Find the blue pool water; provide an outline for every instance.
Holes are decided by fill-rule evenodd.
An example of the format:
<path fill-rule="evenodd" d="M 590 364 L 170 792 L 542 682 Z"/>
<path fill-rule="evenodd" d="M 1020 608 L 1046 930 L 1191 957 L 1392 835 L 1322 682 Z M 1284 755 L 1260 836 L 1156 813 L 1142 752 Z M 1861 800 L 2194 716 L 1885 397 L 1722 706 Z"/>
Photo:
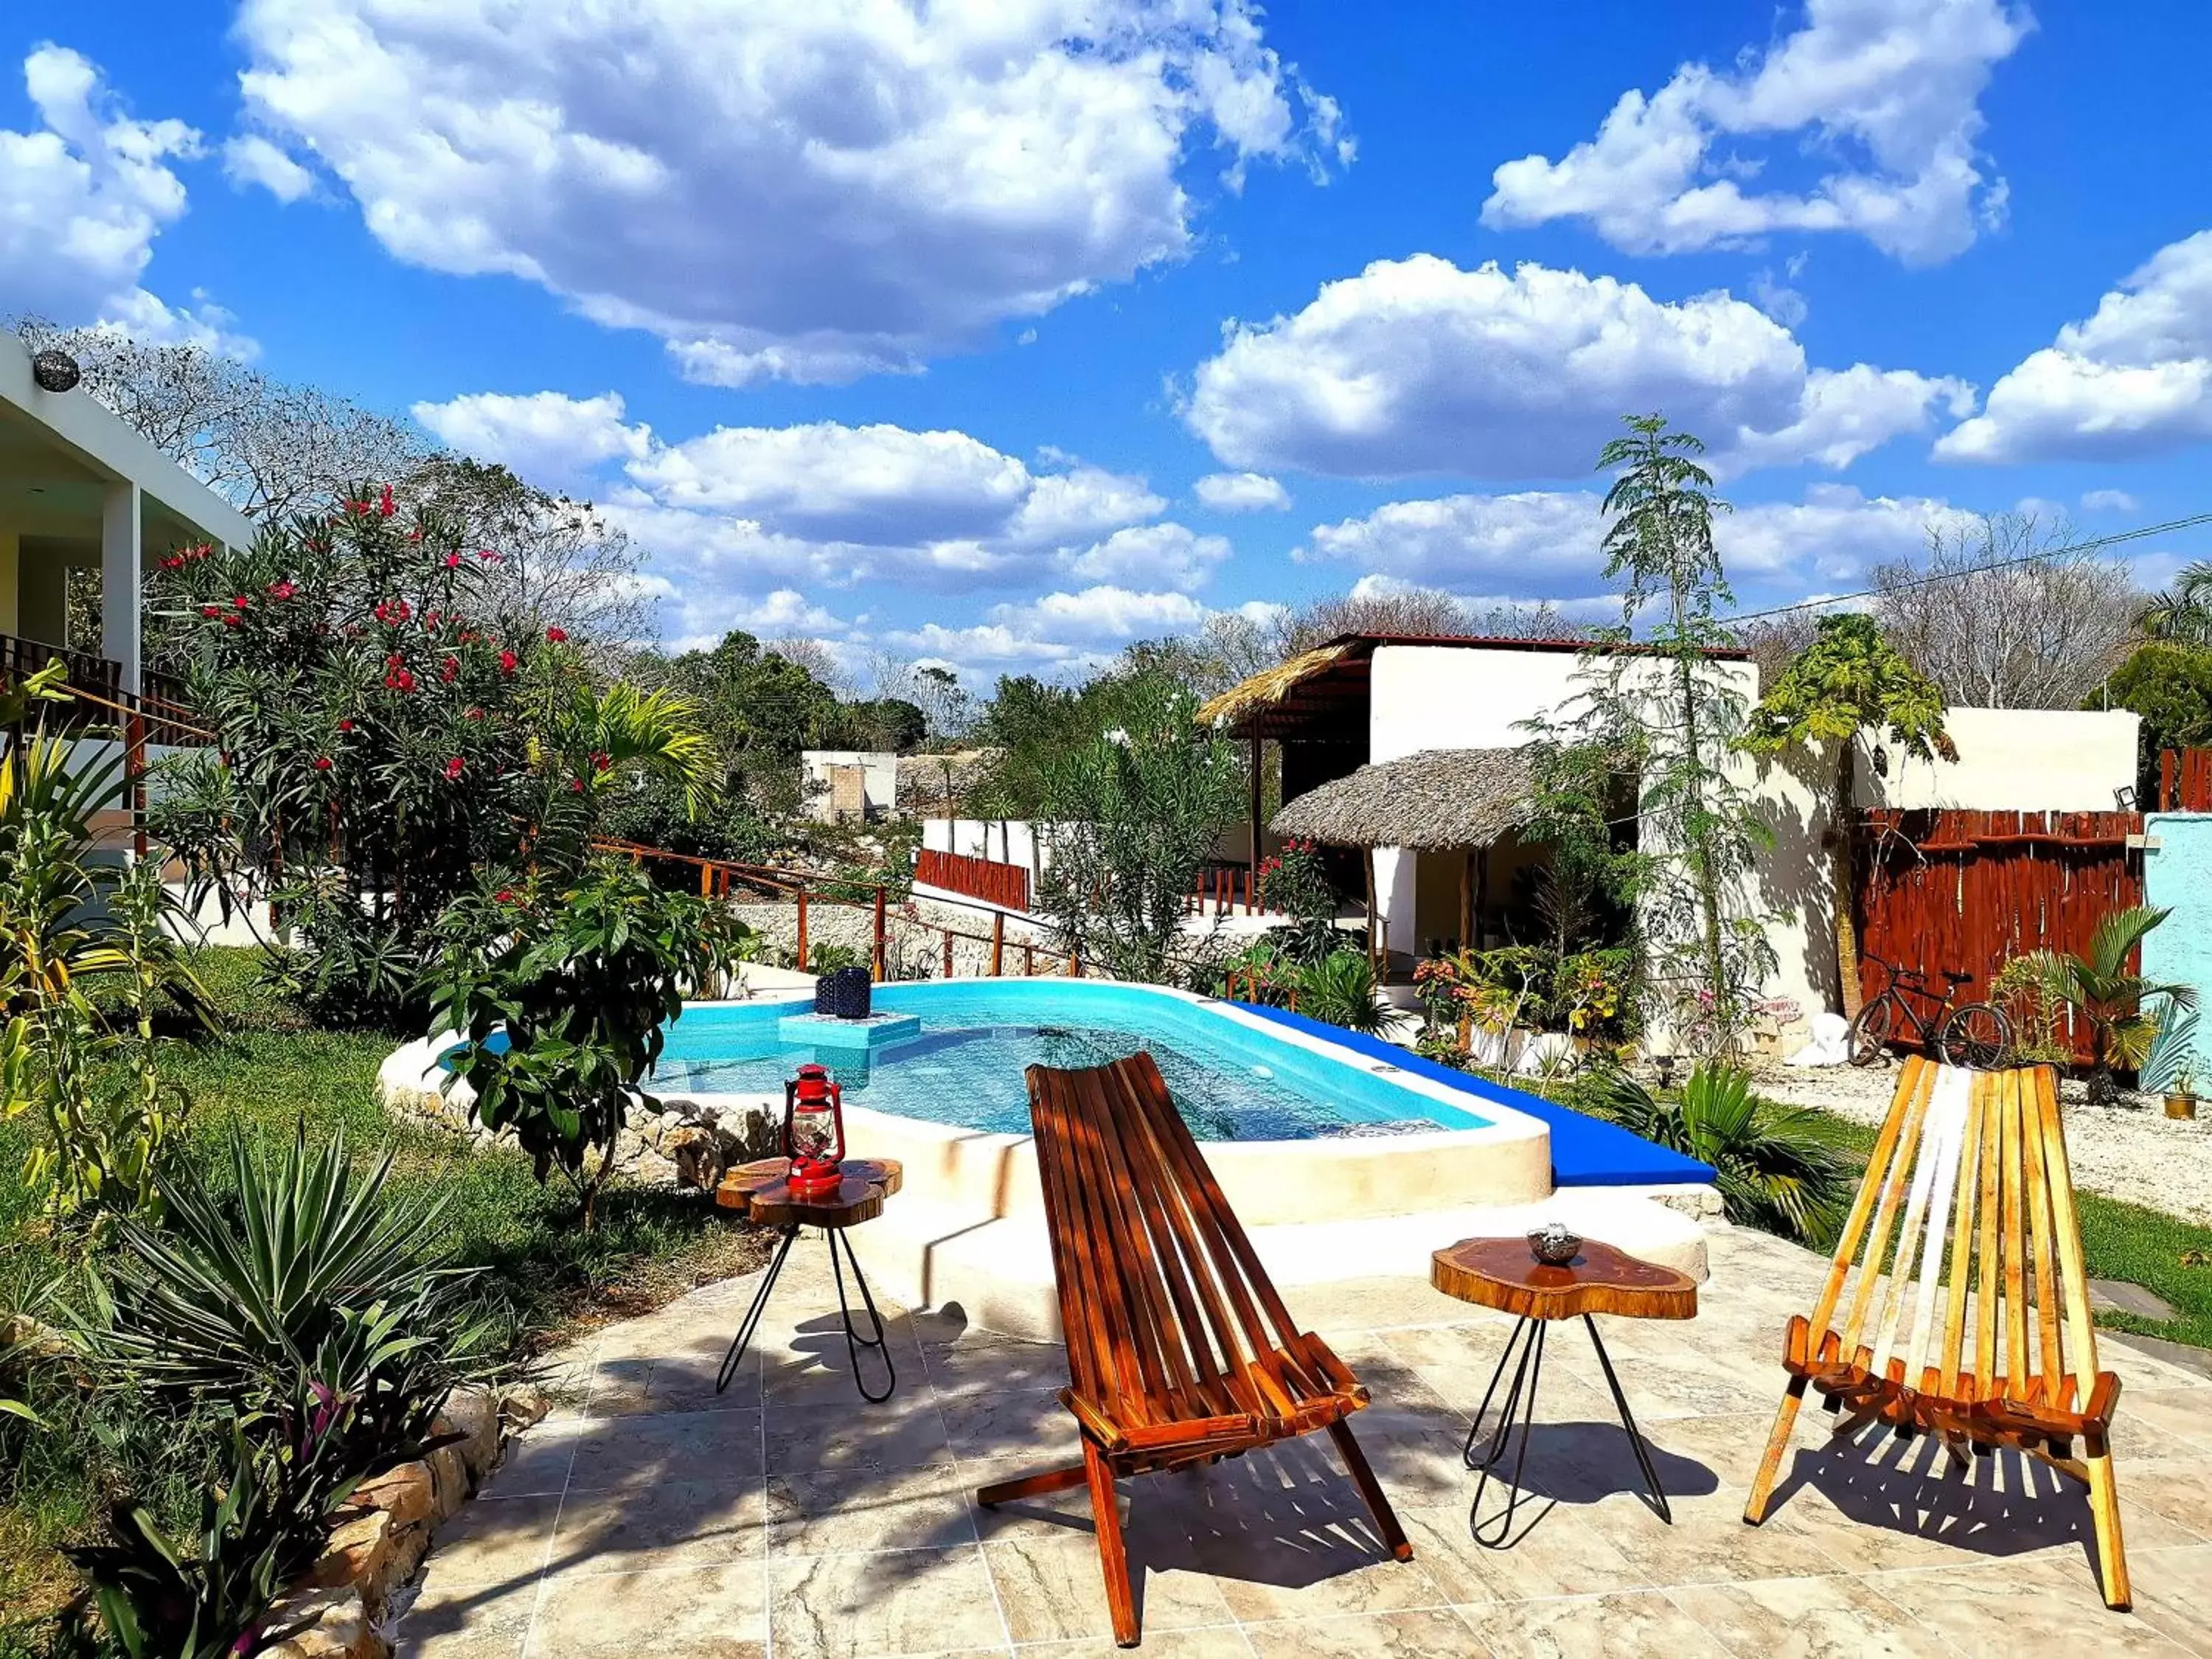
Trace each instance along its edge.
<path fill-rule="evenodd" d="M 690 1007 L 671 1028 L 653 1086 L 659 1092 L 777 1092 L 802 1061 L 827 1064 L 854 1105 L 985 1132 L 1028 1133 L 1030 1122 L 1024 1072 L 1028 1064 L 1088 1066 L 1147 1049 L 1155 1058 L 1195 1137 L 1203 1140 L 1284 1139 L 1482 1127 L 1492 1120 L 1401 1087 L 1358 1058 L 1333 1058 L 1254 1029 L 1221 1011 L 1133 987 L 1057 979 L 957 981 L 878 987 L 874 1008 L 921 1017 L 920 1036 L 869 1053 L 784 1046 L 777 1036 L 776 1020 L 799 1006 L 788 1001 Z"/>

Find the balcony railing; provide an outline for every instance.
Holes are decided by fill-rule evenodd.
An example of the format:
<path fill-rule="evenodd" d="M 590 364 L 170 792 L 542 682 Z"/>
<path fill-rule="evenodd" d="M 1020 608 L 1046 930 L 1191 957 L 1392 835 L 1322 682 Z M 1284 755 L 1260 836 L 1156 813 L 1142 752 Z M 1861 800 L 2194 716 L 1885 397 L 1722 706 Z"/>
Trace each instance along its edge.
<path fill-rule="evenodd" d="M 49 717 L 55 729 L 76 732 L 85 728 L 128 726 L 135 716 L 143 731 L 130 740 L 177 746 L 193 746 L 209 738 L 186 698 L 182 679 L 154 669 L 142 672 L 142 692 L 135 696 L 122 689 L 121 665 L 98 654 L 0 633 L 0 680 L 11 684 L 58 661 L 64 665 L 71 701 L 56 706 Z"/>

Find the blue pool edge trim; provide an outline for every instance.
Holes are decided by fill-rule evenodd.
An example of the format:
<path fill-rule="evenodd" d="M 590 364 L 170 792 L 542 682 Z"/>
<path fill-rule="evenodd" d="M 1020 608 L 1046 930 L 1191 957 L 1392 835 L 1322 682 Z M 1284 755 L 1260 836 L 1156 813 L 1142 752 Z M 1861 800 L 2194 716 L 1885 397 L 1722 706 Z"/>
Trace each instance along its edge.
<path fill-rule="evenodd" d="M 1378 1037 L 1361 1034 L 1280 1008 L 1237 1001 L 1229 1005 L 1267 1020 L 1308 1034 L 1479 1098 L 1542 1121 L 1549 1129 L 1554 1186 L 1580 1186 L 1710 1184 L 1717 1179 L 1717 1171 L 1706 1164 L 1652 1143 L 1625 1129 L 1537 1096 L 1500 1085 L 1422 1057 Z"/>

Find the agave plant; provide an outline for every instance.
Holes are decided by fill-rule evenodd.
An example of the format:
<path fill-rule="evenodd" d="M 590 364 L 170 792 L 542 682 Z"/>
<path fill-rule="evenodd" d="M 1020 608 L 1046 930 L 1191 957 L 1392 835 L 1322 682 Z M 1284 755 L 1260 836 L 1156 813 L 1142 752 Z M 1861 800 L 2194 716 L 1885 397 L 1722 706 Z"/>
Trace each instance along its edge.
<path fill-rule="evenodd" d="M 393 1155 L 388 1149 L 364 1176 L 351 1170 L 343 1134 L 311 1152 L 302 1127 L 281 1160 L 261 1158 L 242 1133 L 233 1132 L 228 1158 L 235 1194 L 220 1200 L 192 1171 L 163 1182 L 165 1225 L 123 1224 L 114 1261 L 94 1281 L 97 1311 L 88 1343 L 115 1380 L 180 1403 L 198 1398 L 225 1401 L 258 1437 L 336 1436 L 333 1455 L 350 1474 L 365 1474 L 424 1437 L 446 1393 L 483 1353 L 489 1333 L 468 1306 L 468 1274 L 448 1265 L 436 1241 L 442 1198 L 398 1202 L 385 1193 Z"/>
<path fill-rule="evenodd" d="M 1850 1167 L 1817 1134 L 1817 1114 L 1765 1101 L 1753 1092 L 1748 1073 L 1725 1062 L 1706 1061 L 1695 1069 L 1673 1100 L 1656 1097 L 1639 1082 L 1616 1070 L 1593 1078 L 1583 1099 L 1591 1110 L 1644 1138 L 1712 1166 L 1730 1220 L 1809 1244 L 1821 1244 L 1832 1231 L 1853 1188 Z"/>
<path fill-rule="evenodd" d="M 1300 1013 L 1358 1032 L 1372 1034 L 1383 1029 L 1393 1012 L 1379 1000 L 1374 968 L 1363 951 L 1340 950 L 1297 971 L 1295 982 Z"/>
<path fill-rule="evenodd" d="M 2129 962 L 2147 935 L 2167 919 L 2167 909 L 2139 905 L 2107 913 L 2094 929 L 2086 954 L 2040 950 L 2022 958 L 2050 1004 L 2067 1006 L 2093 1032 L 2094 1058 L 2087 1093 L 2094 1103 L 2109 1103 L 2118 1094 L 2117 1069 L 2140 1070 L 2149 1058 L 2160 1022 L 2154 1002 L 2162 997 L 2169 1010 L 2193 1010 L 2197 998 L 2192 987 L 2158 982 L 2130 968 Z"/>

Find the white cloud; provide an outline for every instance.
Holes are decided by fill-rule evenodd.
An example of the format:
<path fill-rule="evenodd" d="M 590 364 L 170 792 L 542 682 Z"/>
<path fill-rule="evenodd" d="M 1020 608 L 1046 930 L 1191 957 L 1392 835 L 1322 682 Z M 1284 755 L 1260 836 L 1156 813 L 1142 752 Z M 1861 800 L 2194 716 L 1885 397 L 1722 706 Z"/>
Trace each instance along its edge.
<path fill-rule="evenodd" d="M 26 88 L 40 125 L 27 133 L 0 130 L 0 290 L 9 309 L 47 316 L 65 325 L 103 320 L 161 338 L 219 334 L 214 322 L 171 307 L 139 285 L 158 234 L 187 210 L 187 191 L 171 163 L 198 155 L 201 135 L 178 119 L 140 120 L 125 113 L 94 64 L 74 51 L 46 44 L 31 52 L 23 63 Z"/>
<path fill-rule="evenodd" d="M 1942 261 L 1971 246 L 1980 228 L 2002 220 L 2006 189 L 1977 148 L 1984 121 L 1978 105 L 1995 65 L 2011 55 L 2033 24 L 2024 9 L 2009 10 L 1998 0 L 1808 0 L 1803 24 L 1763 52 L 1747 50 L 1733 72 L 1687 63 L 1655 94 L 1624 92 L 1593 139 L 1577 144 L 1557 162 L 1534 154 L 1497 167 L 1481 217 L 1492 228 L 1525 227 L 1563 218 L 1583 218 L 1612 245 L 1635 254 L 1669 253 L 1744 244 L 1776 231 L 1856 233 L 1908 264 Z M 1784 138 L 1824 170 L 1802 190 L 1746 188 L 1789 151 Z"/>
<path fill-rule="evenodd" d="M 614 392 L 580 400 L 551 391 L 521 396 L 485 392 L 463 395 L 441 404 L 419 401 L 410 409 L 414 418 L 447 444 L 475 457 L 504 465 L 520 476 L 544 485 L 568 487 L 580 483 L 601 462 L 619 458 L 639 459 L 650 453 L 650 428 L 626 423 L 624 399 Z"/>
<path fill-rule="evenodd" d="M 312 173 L 279 147 L 260 135 L 248 134 L 232 137 L 222 148 L 224 176 L 237 188 L 260 187 L 287 205 L 304 198 L 313 191 L 315 180 Z"/>
<path fill-rule="evenodd" d="M 1146 583 L 1191 588 L 1206 583 L 1215 568 L 1231 558 L 1231 547 L 1224 537 L 1198 533 L 1178 523 L 1170 521 L 1122 528 L 1094 545 L 1064 556 L 1060 568 L 1077 580 L 1095 583 Z"/>
<path fill-rule="evenodd" d="M 1200 504 L 1216 512 L 1231 513 L 1286 510 L 1292 505 L 1290 493 L 1277 479 L 1258 472 L 1214 473 L 1197 479 L 1193 489 Z"/>
<path fill-rule="evenodd" d="M 2032 353 L 1992 386 L 1982 413 L 1947 433 L 1934 447 L 1938 459 L 1988 464 L 2068 459 L 2129 459 L 2172 453 L 2212 437 L 2212 230 L 2168 245 L 2103 296 L 2091 318 L 2062 326 L 2053 344 Z"/>
<path fill-rule="evenodd" d="M 1398 582 L 1480 594 L 1499 599 L 1595 598 L 1601 590 L 1601 496 L 1585 490 L 1458 495 L 1389 502 L 1364 516 L 1314 527 L 1297 557 L 1349 563 L 1366 572 L 1362 581 Z M 1931 525 L 1956 529 L 1972 524 L 1973 515 L 1938 499 L 1866 495 L 1848 485 L 1811 486 L 1800 501 L 1755 502 L 1716 520 L 1715 546 L 1735 577 L 1815 576 L 1832 580 L 1863 574 L 1875 564 L 1919 554 Z"/>
<path fill-rule="evenodd" d="M 368 229 L 398 258 L 458 275 L 505 273 L 547 288 L 601 323 L 657 333 L 687 376 L 729 386 L 769 378 L 841 381 L 877 370 L 914 371 L 930 355 L 975 346 L 1000 325 L 1189 252 L 1196 208 L 1184 177 L 1193 156 L 1218 154 L 1231 189 L 1253 161 L 1332 165 L 1347 155 L 1334 102 L 1314 94 L 1264 41 L 1249 0 L 1037 0 L 1018 6 L 735 0 L 550 0 L 523 15 L 504 0 L 246 0 L 235 29 L 251 59 L 240 85 L 255 124 L 310 149 L 359 202 Z"/>
<path fill-rule="evenodd" d="M 1839 467 L 1887 438 L 1926 424 L 1932 406 L 1966 397 L 1962 383 L 1859 365 L 1840 372 L 1809 368 L 1797 340 L 1756 307 L 1722 292 L 1665 303 L 1632 283 L 1524 263 L 1509 274 L 1492 263 L 1468 271 L 1433 255 L 1370 264 L 1359 276 L 1329 283 L 1295 316 L 1229 328 L 1221 352 L 1199 367 L 1183 416 L 1225 464 L 1367 477 L 1440 473 L 1498 479 L 1585 475 L 1625 411 L 1662 409 L 1678 427 L 1706 438 L 1723 469 L 1813 459 Z"/>
<path fill-rule="evenodd" d="M 979 680 L 1001 671 L 1023 672 L 1048 669 L 1073 672 L 1094 671 L 1135 640 L 1188 632 L 1202 624 L 1212 611 L 1182 593 L 1136 591 L 1103 584 L 1074 592 L 1051 592 L 1030 601 L 994 605 L 981 623 L 963 626 L 933 622 L 888 632 L 884 641 L 898 650 L 956 665 Z"/>
<path fill-rule="evenodd" d="M 2081 504 L 2084 510 L 2093 512 L 2135 513 L 2141 504 L 2136 497 L 2126 491 L 2115 489 L 2100 489 L 2085 492 L 2081 498 Z"/>

